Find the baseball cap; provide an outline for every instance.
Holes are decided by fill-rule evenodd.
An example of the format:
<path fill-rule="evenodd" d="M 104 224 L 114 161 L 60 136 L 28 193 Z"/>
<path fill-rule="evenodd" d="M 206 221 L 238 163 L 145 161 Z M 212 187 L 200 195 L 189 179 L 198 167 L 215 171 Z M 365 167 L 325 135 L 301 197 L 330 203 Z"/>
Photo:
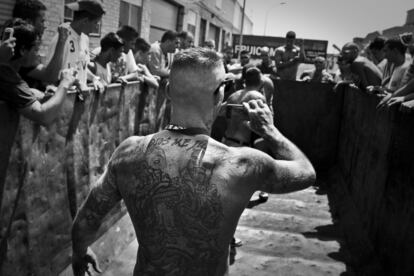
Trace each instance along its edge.
<path fill-rule="evenodd" d="M 105 14 L 105 12 L 102 6 L 98 1 L 92 0 L 82 0 L 82 1 L 66 4 L 66 7 L 74 11 L 85 11 L 93 15 L 100 16 L 104 14 Z"/>
<path fill-rule="evenodd" d="M 286 38 L 291 38 L 295 39 L 296 37 L 296 33 L 293 31 L 289 31 L 288 33 L 287 31 Z"/>

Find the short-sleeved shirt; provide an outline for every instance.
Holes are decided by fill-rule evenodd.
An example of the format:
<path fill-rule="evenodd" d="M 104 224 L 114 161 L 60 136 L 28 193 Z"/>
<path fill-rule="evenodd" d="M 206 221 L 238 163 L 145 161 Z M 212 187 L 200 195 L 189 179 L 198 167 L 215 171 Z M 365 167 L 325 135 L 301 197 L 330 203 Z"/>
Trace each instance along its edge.
<path fill-rule="evenodd" d="M 31 105 L 37 100 L 35 96 L 32 92 L 30 88 L 27 84 L 14 69 L 9 66 L 5 64 L 0 64 L 0 100 L 5 102 L 14 108 L 19 109 L 25 108 Z"/>
<path fill-rule="evenodd" d="M 130 49 L 127 54 L 123 53 L 122 53 L 121 57 L 116 61 L 118 62 L 110 62 L 109 64 L 111 71 L 111 78 L 112 76 L 111 82 L 116 82 L 119 77 L 127 75 L 127 74 L 136 72 L 138 69 L 133 52 Z M 101 47 L 97 47 L 90 53 L 93 58 L 100 54 L 101 50 Z"/>
<path fill-rule="evenodd" d="M 148 67 L 151 73 L 158 76 L 161 76 L 160 72 L 163 71 L 167 71 L 168 69 L 165 56 L 162 50 L 159 42 L 156 42 L 151 45 L 148 56 Z"/>
<path fill-rule="evenodd" d="M 79 80 L 80 84 L 86 87 L 87 79 L 87 66 L 90 61 L 89 44 L 89 37 L 83 33 L 79 34 L 71 27 L 69 23 L 64 23 L 61 25 L 66 25 L 65 27 L 69 29 L 69 36 L 64 47 L 62 67 L 61 69 L 75 68 L 78 72 L 77 77 Z M 56 49 L 56 47 L 58 40 L 58 35 L 55 35 L 50 45 L 48 53 L 49 53 L 47 64 L 50 62 Z"/>

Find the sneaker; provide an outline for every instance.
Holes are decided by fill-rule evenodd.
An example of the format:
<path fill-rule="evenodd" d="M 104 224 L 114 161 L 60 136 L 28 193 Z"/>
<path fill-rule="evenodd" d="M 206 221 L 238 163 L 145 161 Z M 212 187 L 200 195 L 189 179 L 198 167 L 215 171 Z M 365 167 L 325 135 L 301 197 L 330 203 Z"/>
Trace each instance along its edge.
<path fill-rule="evenodd" d="M 233 237 L 231 242 L 231 246 L 234 247 L 241 247 L 243 244 L 242 240 L 241 240 L 237 238 Z"/>
<path fill-rule="evenodd" d="M 259 198 L 260 202 L 267 202 L 269 195 L 268 193 L 264 192 L 260 192 L 259 194 Z"/>

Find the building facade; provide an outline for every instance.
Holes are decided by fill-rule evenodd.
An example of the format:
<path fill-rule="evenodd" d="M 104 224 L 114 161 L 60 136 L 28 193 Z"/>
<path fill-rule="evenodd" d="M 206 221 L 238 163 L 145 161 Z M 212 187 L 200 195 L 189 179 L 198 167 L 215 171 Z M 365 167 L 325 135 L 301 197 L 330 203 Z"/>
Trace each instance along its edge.
<path fill-rule="evenodd" d="M 201 45 L 205 40 L 212 39 L 216 42 L 217 50 L 221 50 L 227 45 L 231 45 L 233 34 L 239 34 L 241 30 L 242 12 L 243 1 L 239 0 L 122 0 L 118 1 L 102 1 L 104 8 L 106 12 L 99 27 L 90 39 L 91 47 L 97 46 L 102 36 L 109 32 L 116 31 L 120 25 L 131 25 L 140 32 L 140 36 L 151 43 L 160 39 L 163 33 L 168 30 L 180 31 L 184 30 L 190 32 L 194 35 L 195 46 Z M 70 10 L 63 8 L 66 4 L 77 0 L 41 0 L 47 7 L 47 28 L 43 37 L 43 46 L 41 51 L 45 52 L 49 43 L 56 32 L 58 24 L 72 20 L 72 14 Z M 16 0 L 0 0 L 0 24 L 11 18 L 12 10 Z M 249 17 L 245 15 L 244 24 L 244 34 L 252 34 L 253 23 Z"/>
<path fill-rule="evenodd" d="M 352 40 L 363 48 L 370 43 L 373 39 L 379 35 L 381 35 L 387 38 L 398 36 L 398 35 L 403 33 L 410 32 L 414 33 L 414 9 L 412 9 L 407 11 L 406 21 L 404 25 L 400 26 L 396 26 L 385 29 L 381 31 L 375 31 L 368 34 L 364 37 L 356 37 Z"/>

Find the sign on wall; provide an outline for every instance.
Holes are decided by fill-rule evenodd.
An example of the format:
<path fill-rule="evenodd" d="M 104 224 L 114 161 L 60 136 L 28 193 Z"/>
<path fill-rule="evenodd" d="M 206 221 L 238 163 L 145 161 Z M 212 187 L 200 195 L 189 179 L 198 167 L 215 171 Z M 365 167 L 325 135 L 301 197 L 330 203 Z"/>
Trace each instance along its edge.
<path fill-rule="evenodd" d="M 233 35 L 233 52 L 236 57 L 240 51 L 246 50 L 250 52 L 252 58 L 260 58 L 260 52 L 262 47 L 267 46 L 270 50 L 270 56 L 274 59 L 274 55 L 277 48 L 285 44 L 285 37 L 256 36 L 252 35 L 243 35 L 243 42 L 241 46 L 239 44 L 240 35 Z M 327 53 L 328 41 L 324 40 L 316 40 L 304 39 L 305 54 L 308 60 L 308 61 L 312 61 L 315 57 L 320 56 L 326 57 Z M 300 38 L 296 40 L 296 45 L 300 46 Z"/>

